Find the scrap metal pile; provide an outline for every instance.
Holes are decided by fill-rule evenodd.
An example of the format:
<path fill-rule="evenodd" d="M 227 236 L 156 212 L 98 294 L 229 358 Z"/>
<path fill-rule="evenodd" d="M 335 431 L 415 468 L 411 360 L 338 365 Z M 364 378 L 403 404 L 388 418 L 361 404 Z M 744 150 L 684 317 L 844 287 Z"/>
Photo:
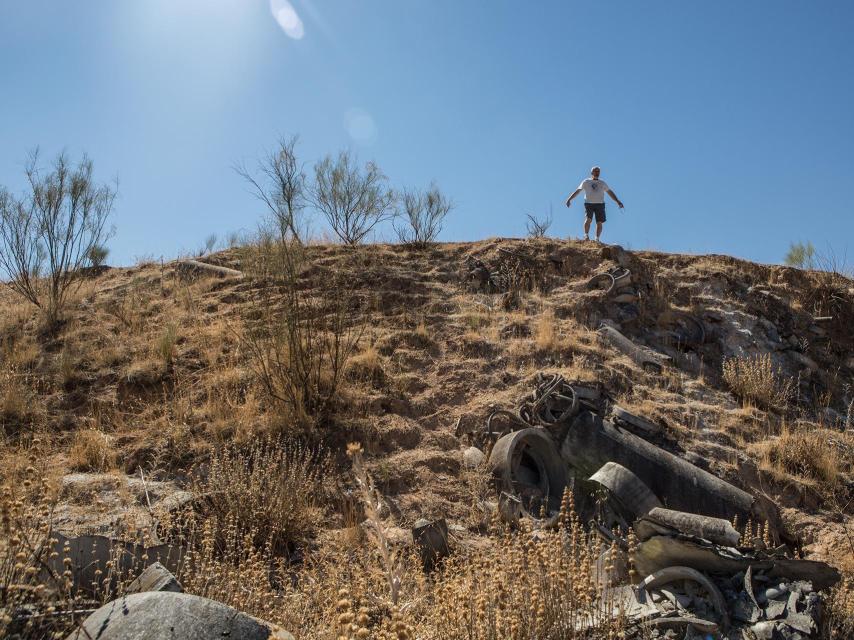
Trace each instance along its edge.
<path fill-rule="evenodd" d="M 564 490 L 572 491 L 577 511 L 603 541 L 598 577 L 604 588 L 603 603 L 628 619 L 633 633 L 649 637 L 687 638 L 792 639 L 815 637 L 821 620 L 821 592 L 839 581 L 839 573 L 826 563 L 795 558 L 775 506 L 766 499 L 755 497 L 645 439 L 657 431 L 656 424 L 614 405 L 601 387 L 572 383 L 557 374 L 537 374 L 533 392 L 522 399 L 514 410 L 494 409 L 481 432 L 472 441 L 487 454 L 499 494 L 499 512 L 511 525 L 528 518 L 537 529 L 556 525 Z M 614 543 L 622 552 L 620 562 L 604 560 Z M 629 563 L 633 564 L 640 582 L 629 584 Z M 747 526 L 741 535 L 731 522 L 733 518 Z M 629 550 L 629 530 L 635 545 Z"/>

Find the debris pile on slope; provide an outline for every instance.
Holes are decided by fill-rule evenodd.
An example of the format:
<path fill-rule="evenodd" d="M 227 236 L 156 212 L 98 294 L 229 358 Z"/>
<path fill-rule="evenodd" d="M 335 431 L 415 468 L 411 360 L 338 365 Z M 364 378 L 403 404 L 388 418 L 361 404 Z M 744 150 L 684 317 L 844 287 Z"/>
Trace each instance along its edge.
<path fill-rule="evenodd" d="M 795 558 L 787 545 L 775 506 L 762 501 L 644 439 L 655 432 L 655 424 L 611 404 L 600 388 L 570 383 L 558 375 L 537 374 L 533 392 L 521 400 L 515 410 L 494 409 L 481 433 L 473 439 L 485 449 L 499 492 L 499 513 L 511 526 L 529 518 L 537 529 L 556 525 L 564 491 L 571 490 L 579 513 L 602 538 L 602 556 L 598 564 L 600 582 L 607 586 L 603 602 L 618 615 L 626 615 L 635 634 L 650 637 L 782 638 L 789 640 L 812 637 L 820 626 L 821 592 L 839 582 L 840 574 L 826 563 Z M 734 516 L 742 522 L 760 523 L 760 534 L 741 536 L 727 518 Z M 642 580 L 635 585 L 612 586 L 628 579 L 630 562 Z M 614 545 L 623 550 L 617 563 L 609 556 Z M 629 549 L 629 530 L 636 536 L 637 547 Z"/>

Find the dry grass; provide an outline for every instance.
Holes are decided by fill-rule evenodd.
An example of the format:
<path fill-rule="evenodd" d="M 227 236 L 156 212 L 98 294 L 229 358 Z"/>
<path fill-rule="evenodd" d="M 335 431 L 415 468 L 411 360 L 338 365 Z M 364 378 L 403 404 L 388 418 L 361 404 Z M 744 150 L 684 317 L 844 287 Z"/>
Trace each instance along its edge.
<path fill-rule="evenodd" d="M 343 536 L 338 544 L 327 544 L 295 572 L 268 552 L 253 546 L 234 518 L 225 523 L 225 541 L 210 520 L 202 522 L 200 542 L 179 578 L 189 592 L 214 598 L 292 630 L 298 630 L 303 638 L 362 638 L 407 639 L 417 637 L 462 639 L 527 638 L 616 638 L 624 629 L 624 620 L 610 617 L 593 569 L 595 560 L 606 548 L 585 532 L 565 498 L 560 531 L 534 533 L 528 528 L 502 534 L 491 544 L 467 552 L 461 549 L 427 580 L 416 557 L 388 538 L 388 524 L 379 518 L 379 496 L 362 462 L 360 447 L 350 446 L 355 478 L 367 518 L 365 524 L 370 538 Z"/>
<path fill-rule="evenodd" d="M 762 467 L 782 478 L 793 476 L 814 485 L 823 490 L 831 490 L 841 480 L 841 473 L 850 469 L 852 463 L 840 452 L 851 451 L 852 443 L 847 442 L 841 447 L 834 446 L 834 440 L 846 439 L 844 434 L 819 428 L 787 427 L 782 432 L 779 437 L 770 439 L 757 445 L 761 458 Z"/>
<path fill-rule="evenodd" d="M 722 366 L 723 378 L 730 390 L 745 404 L 754 404 L 765 409 L 782 410 L 790 403 L 793 398 L 795 390 L 794 380 L 784 377 L 774 370 L 770 353 L 756 356 L 741 356 L 725 359 Z"/>
<path fill-rule="evenodd" d="M 370 344 L 363 350 L 349 359 L 348 365 L 348 373 L 350 377 L 358 381 L 364 382 L 372 385 L 379 386 L 385 382 L 386 377 L 379 352 L 374 344 Z"/>
<path fill-rule="evenodd" d="M 234 530 L 234 536 L 248 539 L 256 550 L 269 548 L 280 555 L 285 551 L 306 542 L 315 534 L 323 519 L 323 506 L 328 496 L 331 469 L 326 456 L 296 444 L 287 444 L 269 440 L 257 443 L 243 450 L 233 447 L 226 447 L 214 452 L 207 468 L 196 472 L 196 492 L 204 497 L 205 511 L 216 531 Z M 234 541 L 226 538 L 221 543 L 228 544 Z"/>
<path fill-rule="evenodd" d="M 556 349 L 558 344 L 558 330 L 553 311 L 546 309 L 536 320 L 534 334 L 534 342 L 537 350 L 542 352 Z"/>
<path fill-rule="evenodd" d="M 86 429 L 75 432 L 69 454 L 69 462 L 71 469 L 79 471 L 104 472 L 115 468 L 117 460 L 116 452 L 109 436 L 103 432 L 95 429 Z"/>

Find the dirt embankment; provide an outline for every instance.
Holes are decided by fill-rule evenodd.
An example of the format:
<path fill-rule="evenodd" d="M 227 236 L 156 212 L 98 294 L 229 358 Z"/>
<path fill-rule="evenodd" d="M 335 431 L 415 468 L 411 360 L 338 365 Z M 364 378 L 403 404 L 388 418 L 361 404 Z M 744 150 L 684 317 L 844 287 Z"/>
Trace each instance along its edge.
<path fill-rule="evenodd" d="M 659 425 L 654 443 L 752 493 L 765 495 L 780 505 L 790 528 L 803 536 L 808 552 L 838 559 L 846 543 L 844 523 L 851 509 L 854 440 L 851 421 L 854 396 L 854 283 L 839 276 L 750 263 L 724 256 L 690 256 L 621 251 L 594 243 L 493 239 L 475 243 L 445 244 L 419 250 L 398 246 L 310 246 L 298 289 L 322 298 L 331 277 L 346 284 L 347 322 L 360 336 L 325 421 L 295 435 L 323 444 L 345 466 L 344 443 L 362 442 L 370 471 L 388 506 L 388 516 L 405 528 L 420 518 L 444 517 L 467 536 L 479 536 L 488 489 L 464 467 L 461 450 L 495 407 L 514 407 L 529 391 L 538 371 L 599 384 L 609 399 Z M 0 292 L 0 415 L 4 481 L 13 478 L 26 463 L 20 452 L 38 450 L 38 459 L 60 488 L 59 525 L 69 531 L 109 529 L 117 518 L 146 517 L 148 505 L 184 489 L 188 471 L 222 443 L 247 443 L 266 433 L 294 435 L 293 420 L 265 391 L 245 339 L 247 315 L 258 302 L 261 281 L 167 263 L 112 269 L 85 282 L 60 331 L 43 335 L 37 315 L 6 291 Z M 606 341 L 597 331 L 604 321 L 662 363 L 657 369 Z M 204 257 L 205 262 L 244 271 L 245 256 L 239 249 Z M 342 527 L 344 515 L 329 513 L 328 528 Z M 153 484 L 138 483 L 140 468 Z"/>

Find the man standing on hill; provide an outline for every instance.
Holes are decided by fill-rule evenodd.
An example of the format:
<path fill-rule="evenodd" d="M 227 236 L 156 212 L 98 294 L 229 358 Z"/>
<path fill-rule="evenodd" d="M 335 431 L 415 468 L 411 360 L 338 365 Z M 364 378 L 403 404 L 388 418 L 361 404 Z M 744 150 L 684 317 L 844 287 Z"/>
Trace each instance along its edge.
<path fill-rule="evenodd" d="M 624 205 L 610 188 L 606 182 L 599 179 L 601 169 L 595 165 L 591 170 L 591 178 L 583 180 L 579 186 L 569 197 L 566 201 L 566 206 L 570 207 L 573 199 L 583 190 L 585 194 L 585 209 L 586 217 L 584 225 L 585 240 L 589 240 L 589 230 L 594 214 L 596 219 L 596 241 L 599 242 L 605 220 L 606 220 L 604 196 L 606 192 L 618 205 L 622 209 Z"/>

